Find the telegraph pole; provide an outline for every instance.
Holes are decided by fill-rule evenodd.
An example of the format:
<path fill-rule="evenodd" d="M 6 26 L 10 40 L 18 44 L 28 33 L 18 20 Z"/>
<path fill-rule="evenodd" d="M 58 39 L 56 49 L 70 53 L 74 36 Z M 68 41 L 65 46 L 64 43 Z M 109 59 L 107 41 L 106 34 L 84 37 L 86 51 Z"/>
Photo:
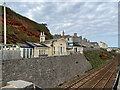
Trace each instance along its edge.
<path fill-rule="evenodd" d="M 6 4 L 4 0 L 4 44 L 6 44 Z"/>

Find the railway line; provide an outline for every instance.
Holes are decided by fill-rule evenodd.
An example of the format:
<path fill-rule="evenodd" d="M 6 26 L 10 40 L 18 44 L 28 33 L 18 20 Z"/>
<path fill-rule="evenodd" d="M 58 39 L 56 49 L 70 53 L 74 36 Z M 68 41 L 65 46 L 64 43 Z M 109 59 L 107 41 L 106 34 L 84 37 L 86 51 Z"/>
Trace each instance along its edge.
<path fill-rule="evenodd" d="M 79 78 L 77 78 L 68 82 L 62 86 L 58 88 L 64 88 L 65 90 L 69 90 L 70 88 L 74 88 L 76 90 L 81 89 L 79 88 L 84 89 L 87 88 L 85 89 L 95 90 L 96 88 L 101 90 L 105 90 L 106 88 L 108 89 L 112 88 L 113 85 L 115 80 L 116 74 L 118 72 L 117 68 L 118 64 L 118 61 L 116 57 L 115 59 L 108 62 L 93 70 L 84 74 Z"/>

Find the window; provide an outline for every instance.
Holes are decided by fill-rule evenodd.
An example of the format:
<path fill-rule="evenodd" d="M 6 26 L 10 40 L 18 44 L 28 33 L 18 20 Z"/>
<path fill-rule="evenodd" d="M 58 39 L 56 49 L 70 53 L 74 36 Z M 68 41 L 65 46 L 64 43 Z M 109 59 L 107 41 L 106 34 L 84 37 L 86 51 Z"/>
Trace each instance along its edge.
<path fill-rule="evenodd" d="M 30 59 L 32 56 L 32 49 L 30 49 Z"/>
<path fill-rule="evenodd" d="M 55 53 L 55 46 L 54 48 L 54 55 Z"/>
<path fill-rule="evenodd" d="M 41 51 L 39 49 L 39 57 L 41 55 Z"/>
<path fill-rule="evenodd" d="M 41 38 L 41 43 L 43 40 L 43 38 Z"/>
<path fill-rule="evenodd" d="M 69 37 L 68 40 L 69 42 Z"/>
<path fill-rule="evenodd" d="M 26 51 L 24 47 L 23 49 L 23 58 L 25 58 L 25 51 Z"/>
<path fill-rule="evenodd" d="M 77 48 L 74 48 L 74 52 L 77 52 Z"/>
<path fill-rule="evenodd" d="M 62 54 L 62 47 L 60 47 L 60 54 Z"/>
<path fill-rule="evenodd" d="M 27 49 L 27 58 L 29 58 L 29 49 Z"/>
<path fill-rule="evenodd" d="M 44 56 L 45 54 L 45 49 L 44 51 Z"/>
<path fill-rule="evenodd" d="M 41 55 L 43 55 L 43 50 L 41 50 Z"/>

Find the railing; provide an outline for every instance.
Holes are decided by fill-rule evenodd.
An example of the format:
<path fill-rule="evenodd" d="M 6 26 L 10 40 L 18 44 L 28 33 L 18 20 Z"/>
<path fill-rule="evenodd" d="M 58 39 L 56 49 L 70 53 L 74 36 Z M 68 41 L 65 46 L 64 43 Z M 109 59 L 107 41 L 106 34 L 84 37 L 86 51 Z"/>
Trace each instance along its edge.
<path fill-rule="evenodd" d="M 118 87 L 118 84 L 120 83 L 119 77 L 120 78 L 120 67 L 119 67 L 119 70 L 117 74 L 117 76 L 114 84 L 112 88 L 112 90 L 119 90 L 120 88 Z M 119 88 L 119 89 L 118 89 Z"/>
<path fill-rule="evenodd" d="M 20 49 L 18 48 L 16 48 L 16 46 L 11 44 L 7 44 L 5 45 L 0 45 L 0 60 L 4 60 L 15 59 L 20 59 L 21 58 L 20 53 Z"/>
<path fill-rule="evenodd" d="M 15 59 L 20 59 L 21 58 L 20 53 L 20 51 L 18 50 L 0 50 L 0 60 L 4 60 Z"/>

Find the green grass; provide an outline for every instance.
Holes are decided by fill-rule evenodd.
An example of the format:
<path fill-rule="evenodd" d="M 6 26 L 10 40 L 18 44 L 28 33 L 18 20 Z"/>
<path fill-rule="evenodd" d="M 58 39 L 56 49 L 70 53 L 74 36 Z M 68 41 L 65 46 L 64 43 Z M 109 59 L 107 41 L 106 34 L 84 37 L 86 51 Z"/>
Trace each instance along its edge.
<path fill-rule="evenodd" d="M 55 87 L 57 87 L 61 86 L 66 83 L 66 81 L 62 83 L 60 83 L 60 84 Z"/>
<path fill-rule="evenodd" d="M 116 53 L 110 52 L 105 51 L 107 50 L 101 49 L 99 50 L 97 50 L 84 52 L 84 54 L 87 60 L 89 61 L 93 68 L 91 69 L 95 68 L 104 63 L 108 60 L 112 60 L 114 58 L 115 54 Z M 100 56 L 103 52 L 104 53 L 108 55 L 108 57 L 104 58 L 100 58 Z"/>

